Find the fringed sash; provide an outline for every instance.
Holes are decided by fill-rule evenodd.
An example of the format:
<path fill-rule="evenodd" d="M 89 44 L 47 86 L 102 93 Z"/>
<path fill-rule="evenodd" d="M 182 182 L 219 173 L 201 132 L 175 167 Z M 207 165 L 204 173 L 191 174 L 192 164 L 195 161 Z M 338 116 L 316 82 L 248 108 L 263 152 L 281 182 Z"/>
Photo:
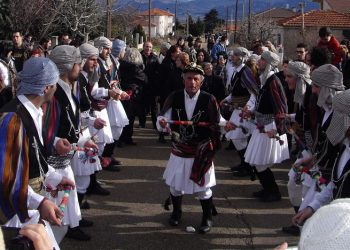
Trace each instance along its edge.
<path fill-rule="evenodd" d="M 3 213 L 7 219 L 11 219 L 16 213 L 23 224 L 28 217 L 29 219 L 27 204 L 28 183 L 29 175 L 29 141 L 22 122 L 17 114 L 12 112 L 10 113 L 5 113 L 0 116 L 0 184 L 1 188 L 0 195 L 0 206 Z"/>
<path fill-rule="evenodd" d="M 43 129 L 44 145 L 46 145 L 48 154 L 52 154 L 53 152 L 53 148 L 54 140 L 59 128 L 60 122 L 61 109 L 59 104 L 55 97 L 54 97 L 51 102 L 48 103 L 46 107 L 43 107 L 44 116 Z"/>

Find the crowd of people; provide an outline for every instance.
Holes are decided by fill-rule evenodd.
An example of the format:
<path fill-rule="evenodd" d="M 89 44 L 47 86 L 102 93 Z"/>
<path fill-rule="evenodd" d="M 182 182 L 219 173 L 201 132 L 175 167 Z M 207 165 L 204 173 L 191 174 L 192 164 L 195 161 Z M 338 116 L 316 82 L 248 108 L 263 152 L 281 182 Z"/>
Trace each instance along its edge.
<path fill-rule="evenodd" d="M 102 187 L 96 176 L 99 171 L 120 171 L 122 164 L 118 159 L 118 147 L 138 145 L 133 138 L 135 118 L 139 120 L 139 127 L 145 128 L 148 114 L 150 114 L 153 128 L 159 135 L 159 144 L 171 140 L 171 153 L 163 177 L 171 192 L 164 207 L 174 206 L 168 223 L 174 227 L 181 223 L 183 194 L 195 194 L 199 197 L 203 212 L 199 233 L 208 233 L 212 226 L 212 217 L 216 212 L 211 187 L 216 186 L 214 156 L 221 147 L 221 142 L 227 140 L 230 148 L 236 151 L 240 159 L 240 165 L 231 167 L 234 177 L 259 179 L 262 188 L 251 194 L 262 202 L 277 202 L 281 200 L 280 189 L 274 177 L 273 166 L 293 157 L 296 159 L 289 172 L 288 192 L 290 201 L 296 213 L 292 219 L 293 225 L 284 227 L 283 232 L 299 235 L 301 226 L 314 212 L 334 199 L 349 197 L 350 139 L 350 81 L 349 41 L 339 43 L 327 26 L 319 30 L 319 43 L 307 45 L 301 43 L 296 46 L 295 58 L 281 60 L 272 42 L 255 40 L 250 49 L 238 46 L 229 47 L 228 39 L 224 34 L 215 41 L 210 35 L 207 48 L 202 48 L 202 38 L 179 38 L 175 44 L 161 43 L 159 55 L 154 52 L 152 41 L 144 42 L 142 51 L 128 46 L 120 37 L 111 40 L 102 36 L 83 44 L 70 40 L 67 34 L 62 35 L 60 43 L 52 48 L 50 38 L 44 38 L 35 45 L 28 36 L 25 41 L 20 32 L 14 30 L 11 46 L 1 44 L 0 52 L 0 184 L 9 187 L 0 198 L 1 216 L 7 220 L 1 222 L 7 227 L 26 227 L 30 224 L 45 223 L 48 235 L 57 250 L 63 237 L 86 241 L 92 238 L 81 228 L 93 226 L 93 222 L 81 217 L 81 209 L 90 208 L 85 195 L 110 195 L 109 191 Z"/>

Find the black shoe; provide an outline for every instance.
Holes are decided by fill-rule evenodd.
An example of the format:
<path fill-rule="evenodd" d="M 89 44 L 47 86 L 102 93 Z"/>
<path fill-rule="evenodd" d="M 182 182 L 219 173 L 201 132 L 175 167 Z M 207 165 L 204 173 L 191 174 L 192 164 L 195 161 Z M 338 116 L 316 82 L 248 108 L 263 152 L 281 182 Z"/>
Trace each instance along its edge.
<path fill-rule="evenodd" d="M 203 212 L 201 224 L 199 228 L 199 233 L 204 234 L 210 232 L 212 225 L 213 227 L 212 216 L 212 207 L 213 209 L 212 196 L 211 198 L 203 200 L 200 200 Z"/>
<path fill-rule="evenodd" d="M 281 199 L 281 194 L 279 193 L 265 193 L 265 196 L 264 194 L 261 198 L 260 196 L 260 201 L 265 202 L 273 202 L 280 201 Z"/>
<path fill-rule="evenodd" d="M 119 140 L 118 140 L 116 145 L 118 146 L 116 147 L 122 148 L 123 146 L 123 142 Z"/>
<path fill-rule="evenodd" d="M 82 209 L 90 209 L 90 203 L 89 205 L 88 201 L 84 200 L 86 201 L 83 201 L 80 207 Z"/>
<path fill-rule="evenodd" d="M 292 225 L 291 226 L 283 227 L 282 226 L 282 231 L 286 233 L 290 234 L 294 236 L 299 236 L 300 234 L 300 228 L 298 226 Z"/>
<path fill-rule="evenodd" d="M 65 235 L 68 239 L 69 238 L 81 241 L 87 241 L 91 239 L 91 237 L 80 229 L 79 227 L 74 227 L 76 228 L 68 228 L 67 234 Z"/>
<path fill-rule="evenodd" d="M 168 221 L 171 226 L 178 226 L 180 222 L 182 214 L 182 208 L 181 210 L 182 202 L 182 196 L 174 196 L 170 194 L 171 199 L 173 206 L 173 211 L 171 215 L 171 216 Z"/>
<path fill-rule="evenodd" d="M 252 193 L 252 196 L 258 198 L 260 198 L 264 196 L 265 194 L 265 190 L 262 189 L 262 190 L 255 192 Z"/>
<path fill-rule="evenodd" d="M 82 227 L 89 227 L 93 226 L 93 221 L 85 220 L 87 219 L 82 218 L 79 223 L 79 226 Z"/>
<path fill-rule="evenodd" d="M 97 183 L 96 183 L 93 188 L 90 189 L 89 192 L 90 190 L 89 194 L 101 195 L 103 196 L 110 195 L 110 191 L 107 190 L 103 188 Z"/>

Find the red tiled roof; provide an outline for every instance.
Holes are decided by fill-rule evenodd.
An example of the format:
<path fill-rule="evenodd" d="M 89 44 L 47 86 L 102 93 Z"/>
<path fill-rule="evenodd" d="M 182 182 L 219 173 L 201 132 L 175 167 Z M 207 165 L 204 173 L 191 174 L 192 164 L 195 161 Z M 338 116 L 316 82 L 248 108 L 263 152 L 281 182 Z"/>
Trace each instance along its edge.
<path fill-rule="evenodd" d="M 144 27 L 148 27 L 149 23 L 149 21 L 144 19 L 136 18 L 138 19 L 135 19 L 132 23 L 135 25 L 139 25 L 139 24 Z M 152 22 L 151 23 L 151 27 L 156 27 L 157 25 Z"/>
<path fill-rule="evenodd" d="M 332 9 L 333 10 L 343 13 L 350 13 L 350 1 L 348 0 L 325 0 Z"/>
<path fill-rule="evenodd" d="M 161 9 L 155 8 L 153 9 L 151 9 L 151 16 L 173 16 L 175 15 L 167 11 Z M 147 16 L 149 15 L 149 11 L 147 9 L 146 11 L 140 12 L 141 13 L 139 15 L 143 16 Z"/>
<path fill-rule="evenodd" d="M 304 18 L 305 27 L 318 27 L 325 26 L 337 28 L 350 28 L 350 15 L 341 13 L 331 10 L 316 10 L 305 13 Z M 283 19 L 278 22 L 278 24 L 284 27 L 300 27 L 302 24 L 302 16 L 303 15 L 299 14 L 292 17 Z"/>

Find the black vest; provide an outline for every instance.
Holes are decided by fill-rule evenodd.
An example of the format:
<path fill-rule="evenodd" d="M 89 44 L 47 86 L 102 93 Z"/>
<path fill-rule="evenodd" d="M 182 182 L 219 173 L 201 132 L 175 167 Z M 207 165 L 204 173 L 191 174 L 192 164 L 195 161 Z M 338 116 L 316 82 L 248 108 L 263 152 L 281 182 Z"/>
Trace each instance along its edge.
<path fill-rule="evenodd" d="M 350 159 L 348 159 L 347 163 L 346 163 L 339 179 L 336 178 L 338 165 L 339 161 L 341 157 L 339 157 L 337 162 L 336 167 L 334 170 L 334 179 L 333 181 L 336 186 L 336 187 L 333 191 L 333 197 L 336 198 L 350 198 L 350 179 L 349 175 L 345 176 L 345 173 L 349 171 L 350 171 Z M 345 149 L 345 148 L 344 144 L 340 154 L 338 155 L 341 155 Z"/>
<path fill-rule="evenodd" d="M 270 90 L 270 85 L 273 80 L 277 81 L 277 84 L 279 84 L 281 89 L 283 88 L 277 76 L 273 75 L 272 76 L 268 78 L 266 82 L 263 86 L 259 91 L 257 98 L 256 109 L 257 112 L 264 114 L 273 114 L 275 113 L 274 108 L 274 102 L 273 97 Z"/>
<path fill-rule="evenodd" d="M 11 112 L 15 112 L 21 119 L 25 130 L 29 140 L 29 179 L 40 177 L 40 172 L 39 163 L 34 146 L 34 137 L 37 143 L 39 151 L 39 157 L 40 163 L 42 168 L 45 173 L 49 170 L 46 161 L 46 152 L 41 142 L 34 122 L 30 114 L 24 106 L 17 97 L 5 105 L 0 111 L 0 113 Z"/>
<path fill-rule="evenodd" d="M 90 92 L 89 89 L 90 87 L 88 82 L 84 75 L 81 73 L 78 80 L 80 94 L 79 99 L 79 103 L 80 109 L 82 112 L 87 111 L 89 111 L 91 107 L 91 103 L 89 93 Z"/>
<path fill-rule="evenodd" d="M 60 122 L 56 136 L 58 137 L 67 139 L 70 143 L 74 143 L 78 142 L 80 129 L 80 119 L 79 104 L 74 95 L 72 94 L 73 99 L 76 105 L 76 115 L 73 111 L 69 100 L 66 94 L 62 88 L 58 83 L 57 85 L 57 89 L 55 93 L 55 97 L 59 104 L 61 111 L 60 118 L 59 122 Z"/>
<path fill-rule="evenodd" d="M 250 95 L 248 89 L 243 86 L 242 85 L 241 81 L 241 77 L 246 67 L 247 66 L 243 66 L 241 70 L 235 74 L 233 78 L 231 80 L 231 92 L 232 96 L 243 97 L 249 97 Z"/>
<path fill-rule="evenodd" d="M 180 134 L 180 139 L 184 142 L 192 144 L 196 144 L 204 140 L 209 138 L 211 134 L 211 130 L 207 127 L 191 126 L 185 126 L 186 130 L 181 132 L 180 125 L 171 125 L 171 129 L 176 132 Z M 201 91 L 200 92 L 191 120 L 197 122 L 209 122 L 209 115 L 208 117 L 209 112 L 208 108 L 210 100 L 211 95 L 205 92 Z M 184 90 L 174 92 L 173 102 L 171 107 L 172 109 L 172 120 L 177 120 L 186 121 L 188 120 L 185 107 L 185 101 Z"/>

